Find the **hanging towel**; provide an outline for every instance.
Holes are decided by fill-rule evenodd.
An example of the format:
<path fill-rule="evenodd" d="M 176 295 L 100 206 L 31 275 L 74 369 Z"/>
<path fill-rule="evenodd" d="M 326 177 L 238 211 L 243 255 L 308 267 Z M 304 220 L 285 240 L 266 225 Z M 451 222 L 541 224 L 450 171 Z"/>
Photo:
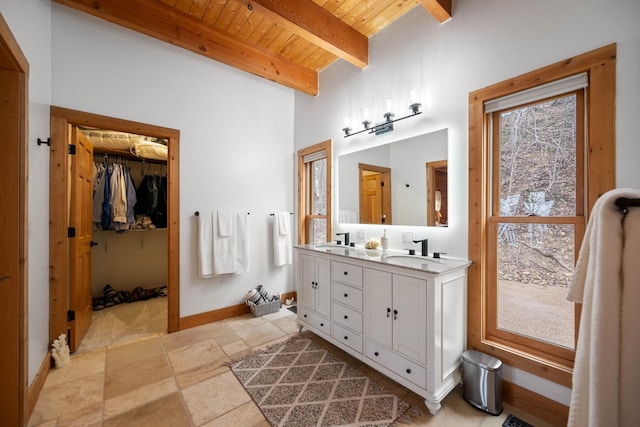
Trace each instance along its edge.
<path fill-rule="evenodd" d="M 278 215 L 278 219 L 279 233 L 282 236 L 289 235 L 290 233 L 290 213 L 288 212 L 280 212 L 280 215 Z"/>
<path fill-rule="evenodd" d="M 282 227 L 281 224 L 286 223 L 287 227 L 289 226 L 291 219 L 290 213 L 286 211 L 283 211 L 274 213 L 273 230 L 274 258 L 274 266 L 281 266 L 292 263 L 292 246 L 291 233 L 284 234 L 280 231 Z"/>
<path fill-rule="evenodd" d="M 234 216 L 233 212 L 227 211 L 222 211 L 218 210 L 217 213 L 218 226 L 217 228 L 218 236 L 225 237 L 231 236 L 233 232 Z"/>
<path fill-rule="evenodd" d="M 230 212 L 217 211 L 216 215 L 213 215 L 214 221 L 213 229 L 215 230 L 213 238 L 213 264 L 214 274 L 218 275 L 222 274 L 235 273 L 235 267 L 236 252 L 235 239 L 231 232 L 235 227 L 235 216 Z M 220 222 L 221 220 L 225 222 L 225 225 L 221 227 Z"/>
<path fill-rule="evenodd" d="M 236 212 L 236 219 L 235 244 L 236 249 L 235 268 L 235 273 L 243 273 L 249 271 L 249 247 L 248 224 L 248 214 L 240 212 Z"/>
<path fill-rule="evenodd" d="M 592 210 L 576 266 L 574 280 L 569 289 L 568 300 L 583 303 L 573 376 L 573 384 L 568 426 L 601 426 L 606 425 L 627 426 L 636 425 L 640 417 L 640 406 L 637 399 L 640 394 L 640 371 L 637 358 L 640 353 L 640 299 L 640 262 L 640 208 L 630 208 L 626 217 L 615 207 L 614 202 L 619 197 L 640 198 L 640 190 L 628 189 L 618 189 L 607 192 L 598 199 Z"/>
<path fill-rule="evenodd" d="M 205 211 L 199 213 L 198 220 L 198 224 L 199 228 L 198 233 L 198 253 L 199 275 L 202 278 L 208 278 L 212 277 L 214 273 L 213 268 L 213 213 L 210 211 Z"/>

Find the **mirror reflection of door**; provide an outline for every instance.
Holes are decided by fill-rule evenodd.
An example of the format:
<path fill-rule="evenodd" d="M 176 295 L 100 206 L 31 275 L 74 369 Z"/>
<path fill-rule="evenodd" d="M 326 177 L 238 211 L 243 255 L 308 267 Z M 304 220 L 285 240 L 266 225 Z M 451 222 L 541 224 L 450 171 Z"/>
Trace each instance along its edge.
<path fill-rule="evenodd" d="M 447 182 L 448 182 L 447 160 L 440 160 L 442 161 L 426 162 L 427 191 L 427 226 L 448 226 Z"/>
<path fill-rule="evenodd" d="M 392 224 L 391 205 L 391 168 L 359 163 L 359 202 L 360 224 Z"/>

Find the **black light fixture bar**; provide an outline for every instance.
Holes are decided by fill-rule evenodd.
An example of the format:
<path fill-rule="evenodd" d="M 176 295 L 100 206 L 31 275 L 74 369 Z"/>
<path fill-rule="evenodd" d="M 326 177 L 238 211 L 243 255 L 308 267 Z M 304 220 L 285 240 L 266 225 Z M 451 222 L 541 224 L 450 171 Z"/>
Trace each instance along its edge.
<path fill-rule="evenodd" d="M 366 132 L 369 134 L 375 134 L 377 135 L 386 133 L 394 130 L 393 123 L 412 117 L 422 114 L 419 110 L 421 104 L 411 104 L 412 113 L 411 114 L 395 119 L 391 120 L 392 114 L 386 112 L 385 116 L 387 119 L 386 121 L 369 127 L 370 122 L 367 121 L 363 122 L 365 128 L 359 131 L 351 133 L 351 128 L 347 127 L 342 129 L 345 133 L 344 138 L 350 137 L 358 134 Z"/>

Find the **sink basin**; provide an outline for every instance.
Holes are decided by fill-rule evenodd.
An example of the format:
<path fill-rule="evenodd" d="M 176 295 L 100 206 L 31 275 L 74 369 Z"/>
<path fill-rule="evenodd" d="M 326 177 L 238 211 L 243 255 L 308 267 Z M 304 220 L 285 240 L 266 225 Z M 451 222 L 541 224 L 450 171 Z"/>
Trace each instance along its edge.
<path fill-rule="evenodd" d="M 386 260 L 395 259 L 401 260 L 405 259 L 407 260 L 424 261 L 439 262 L 436 260 L 432 259 L 428 257 L 416 255 L 400 254 L 386 254 L 382 256 L 382 260 Z"/>
<path fill-rule="evenodd" d="M 335 243 L 322 243 L 313 245 L 314 250 L 315 249 L 332 248 L 348 248 L 347 246 L 343 245 L 339 245 Z"/>

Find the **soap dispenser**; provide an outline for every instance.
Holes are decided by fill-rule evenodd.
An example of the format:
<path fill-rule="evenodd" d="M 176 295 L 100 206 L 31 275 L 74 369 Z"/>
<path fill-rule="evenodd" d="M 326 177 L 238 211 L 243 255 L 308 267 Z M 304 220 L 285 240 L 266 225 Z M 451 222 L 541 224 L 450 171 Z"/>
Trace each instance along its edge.
<path fill-rule="evenodd" d="M 389 238 L 386 233 L 386 229 L 384 229 L 383 234 L 383 235 L 381 238 L 381 246 L 383 250 L 387 250 L 389 246 Z"/>

